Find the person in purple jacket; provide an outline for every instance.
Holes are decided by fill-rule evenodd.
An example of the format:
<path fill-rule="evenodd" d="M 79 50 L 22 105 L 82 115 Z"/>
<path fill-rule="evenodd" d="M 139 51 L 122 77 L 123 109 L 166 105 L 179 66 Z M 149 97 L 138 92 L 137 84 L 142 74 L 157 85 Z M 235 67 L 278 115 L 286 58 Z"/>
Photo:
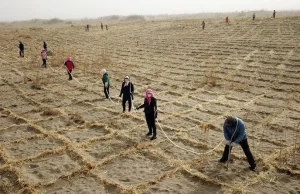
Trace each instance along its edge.
<path fill-rule="evenodd" d="M 228 116 L 230 117 L 227 117 L 224 123 L 223 128 L 224 135 L 226 142 L 226 146 L 225 146 L 222 158 L 218 161 L 224 163 L 228 160 L 231 149 L 236 146 L 239 145 L 241 146 L 247 158 L 248 162 L 250 165 L 249 169 L 253 171 L 257 170 L 256 169 L 256 164 L 253 156 L 251 152 L 248 144 L 246 131 L 245 129 L 244 122 L 240 119 L 236 117 Z"/>

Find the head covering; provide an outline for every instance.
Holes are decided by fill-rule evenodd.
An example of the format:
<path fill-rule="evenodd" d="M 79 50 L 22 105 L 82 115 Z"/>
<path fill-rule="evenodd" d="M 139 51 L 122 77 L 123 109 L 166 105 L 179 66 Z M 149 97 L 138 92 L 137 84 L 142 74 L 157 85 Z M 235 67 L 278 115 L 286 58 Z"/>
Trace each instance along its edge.
<path fill-rule="evenodd" d="M 125 83 L 124 86 L 128 86 L 128 85 L 130 81 L 130 78 L 127 74 L 124 78 L 124 83 Z M 129 81 L 125 81 L 127 78 L 128 80 Z"/>
<path fill-rule="evenodd" d="M 102 76 L 103 75 L 107 72 L 106 69 L 102 69 L 101 72 Z"/>
<path fill-rule="evenodd" d="M 227 116 L 225 121 L 226 123 L 226 125 L 231 126 L 235 126 L 237 122 L 237 118 L 232 116 Z"/>
<path fill-rule="evenodd" d="M 65 62 L 70 61 L 72 61 L 72 58 L 71 57 L 67 57 L 65 60 Z"/>
<path fill-rule="evenodd" d="M 151 99 L 154 95 L 153 96 L 153 91 L 151 89 L 147 89 L 145 93 L 145 98 L 147 101 L 149 105 L 151 103 Z M 148 98 L 148 94 L 151 94 L 150 98 L 149 96 Z"/>

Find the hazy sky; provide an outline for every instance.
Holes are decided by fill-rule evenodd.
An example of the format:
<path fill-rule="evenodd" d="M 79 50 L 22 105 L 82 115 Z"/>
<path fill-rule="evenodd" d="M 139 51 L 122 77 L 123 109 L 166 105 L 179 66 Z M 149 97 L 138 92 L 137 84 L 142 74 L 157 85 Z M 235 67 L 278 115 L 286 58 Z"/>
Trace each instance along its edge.
<path fill-rule="evenodd" d="M 300 10 L 300 0 L 222 0 L 0 0 L 0 21 L 25 20 L 36 18 L 47 19 L 56 17 L 63 19 L 68 19 L 93 18 L 110 15 L 129 15 L 134 14 L 145 15 L 168 14 L 193 13 L 208 12 L 219 12 L 251 10 L 259 10 L 263 9 L 270 10 L 276 9 L 277 10 Z"/>

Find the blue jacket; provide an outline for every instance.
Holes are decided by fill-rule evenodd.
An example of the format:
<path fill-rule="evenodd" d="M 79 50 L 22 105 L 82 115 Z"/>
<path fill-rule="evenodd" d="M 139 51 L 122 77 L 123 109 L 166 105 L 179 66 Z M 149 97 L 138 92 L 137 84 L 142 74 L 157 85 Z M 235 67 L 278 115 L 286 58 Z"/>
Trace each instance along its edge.
<path fill-rule="evenodd" d="M 247 138 L 246 132 L 244 124 L 244 122 L 240 119 L 236 117 L 237 121 L 237 127 L 236 125 L 230 126 L 225 121 L 223 127 L 224 135 L 225 139 L 229 141 L 231 140 L 232 135 L 234 135 L 232 139 L 232 142 L 239 143 Z M 235 133 L 235 129 L 237 129 L 236 131 Z"/>

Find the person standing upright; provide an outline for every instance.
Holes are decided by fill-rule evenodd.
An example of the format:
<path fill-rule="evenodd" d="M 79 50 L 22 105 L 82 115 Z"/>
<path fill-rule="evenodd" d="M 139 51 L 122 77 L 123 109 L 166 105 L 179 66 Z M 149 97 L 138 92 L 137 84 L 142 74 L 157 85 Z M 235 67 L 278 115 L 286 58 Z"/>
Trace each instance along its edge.
<path fill-rule="evenodd" d="M 65 66 L 67 70 L 68 76 L 69 74 L 69 79 L 67 80 L 72 80 L 72 72 L 75 67 L 74 63 L 73 62 L 71 57 L 67 57 L 64 63 Z"/>
<path fill-rule="evenodd" d="M 155 120 L 157 117 L 157 102 L 156 98 L 154 98 L 153 92 L 151 89 L 147 89 L 145 93 L 144 103 L 138 107 L 137 106 L 137 110 L 141 108 L 144 108 L 144 111 L 149 132 L 145 135 L 148 136 L 152 136 L 150 140 L 152 140 L 156 139 L 156 127 Z"/>
<path fill-rule="evenodd" d="M 43 62 L 42 67 L 46 68 L 47 56 L 46 50 L 44 49 L 42 49 L 41 53 L 41 57 Z"/>
<path fill-rule="evenodd" d="M 102 77 L 102 81 L 104 85 L 104 92 L 106 99 L 109 99 L 110 97 L 109 91 L 110 85 L 110 79 L 108 74 L 106 70 L 107 69 L 102 69 L 101 71 Z"/>
<path fill-rule="evenodd" d="M 125 76 L 121 88 L 119 97 L 121 97 L 123 95 L 122 103 L 123 109 L 123 113 L 124 113 L 126 109 L 125 107 L 127 100 L 128 102 L 129 108 L 129 112 L 131 111 L 133 100 L 134 86 L 130 80 L 129 76 Z"/>
<path fill-rule="evenodd" d="M 19 53 L 20 57 L 24 57 L 24 45 L 20 40 L 19 42 L 19 49 L 20 49 Z"/>

